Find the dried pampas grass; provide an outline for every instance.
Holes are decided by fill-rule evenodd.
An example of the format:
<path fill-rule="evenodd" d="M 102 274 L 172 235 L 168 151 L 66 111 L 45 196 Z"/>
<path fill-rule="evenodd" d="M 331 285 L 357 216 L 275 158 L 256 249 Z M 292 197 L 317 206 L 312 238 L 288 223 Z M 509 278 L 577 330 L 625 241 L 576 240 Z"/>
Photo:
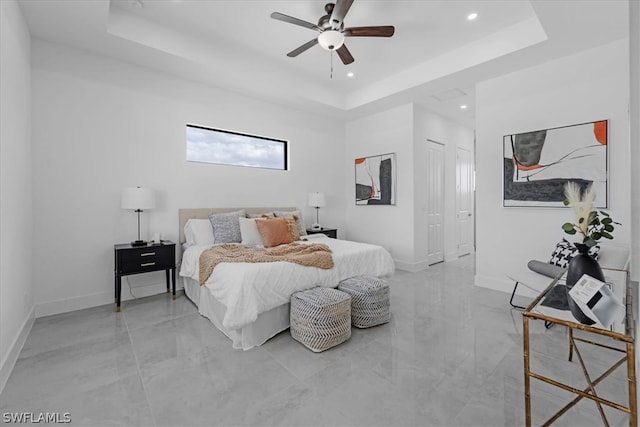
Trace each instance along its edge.
<path fill-rule="evenodd" d="M 567 200 L 572 207 L 576 216 L 578 230 L 585 238 L 588 234 L 588 228 L 594 214 L 593 209 L 596 196 L 595 188 L 592 184 L 590 184 L 583 196 L 580 186 L 574 182 L 570 181 L 566 184 L 564 193 Z"/>
<path fill-rule="evenodd" d="M 574 235 L 579 232 L 583 237 L 582 243 L 589 247 L 596 245 L 597 241 L 602 238 L 613 239 L 612 233 L 615 229 L 614 224 L 621 225 L 612 219 L 609 214 L 603 211 L 598 212 L 594 210 L 593 211 L 596 197 L 596 192 L 592 183 L 583 194 L 580 187 L 575 183 L 570 181 L 565 186 L 565 197 L 564 206 L 571 205 L 577 218 L 577 224 L 567 223 L 563 224 L 562 228 L 567 234 Z"/>

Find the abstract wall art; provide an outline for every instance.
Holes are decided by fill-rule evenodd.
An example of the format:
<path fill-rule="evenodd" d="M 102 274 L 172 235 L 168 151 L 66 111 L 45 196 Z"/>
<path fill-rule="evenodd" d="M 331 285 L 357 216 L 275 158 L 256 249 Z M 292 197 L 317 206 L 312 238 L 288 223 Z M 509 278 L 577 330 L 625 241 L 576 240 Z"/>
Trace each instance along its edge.
<path fill-rule="evenodd" d="M 608 208 L 608 119 L 587 123 L 503 136 L 503 207 L 564 207 L 564 186 L 569 181 L 575 182 L 582 187 L 583 191 L 592 183 L 596 189 L 595 208 Z"/>
<path fill-rule="evenodd" d="M 393 153 L 355 159 L 355 201 L 356 205 L 395 205 L 396 191 L 396 154 Z"/>

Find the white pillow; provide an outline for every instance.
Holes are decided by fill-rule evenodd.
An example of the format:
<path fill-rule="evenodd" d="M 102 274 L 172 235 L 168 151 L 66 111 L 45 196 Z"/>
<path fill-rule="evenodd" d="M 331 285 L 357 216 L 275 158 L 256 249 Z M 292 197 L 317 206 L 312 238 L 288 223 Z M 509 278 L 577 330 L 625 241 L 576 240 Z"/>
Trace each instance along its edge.
<path fill-rule="evenodd" d="M 190 219 L 185 223 L 184 232 L 187 245 L 214 245 L 214 237 L 212 225 L 209 219 Z"/>
<path fill-rule="evenodd" d="M 240 217 L 239 221 L 241 237 L 241 243 L 246 246 L 263 246 L 263 241 L 256 224 L 256 218 L 244 218 Z"/>

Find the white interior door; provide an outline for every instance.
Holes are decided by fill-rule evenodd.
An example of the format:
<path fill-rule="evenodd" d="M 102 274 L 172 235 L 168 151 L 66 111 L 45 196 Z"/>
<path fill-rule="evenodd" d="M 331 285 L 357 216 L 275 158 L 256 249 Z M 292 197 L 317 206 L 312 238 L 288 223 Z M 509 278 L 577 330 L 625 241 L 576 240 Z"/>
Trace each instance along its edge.
<path fill-rule="evenodd" d="M 456 182 L 457 202 L 456 206 L 457 212 L 457 222 L 456 226 L 457 232 L 457 250 L 458 256 L 469 254 L 474 250 L 474 222 L 472 217 L 474 204 L 473 201 L 473 159 L 470 151 L 457 146 L 456 165 Z"/>
<path fill-rule="evenodd" d="M 429 265 L 444 261 L 444 157 L 444 147 L 442 144 L 428 140 L 427 143 L 427 169 L 428 173 L 427 194 L 427 225 L 428 229 L 427 238 L 427 245 L 428 249 L 427 260 Z"/>

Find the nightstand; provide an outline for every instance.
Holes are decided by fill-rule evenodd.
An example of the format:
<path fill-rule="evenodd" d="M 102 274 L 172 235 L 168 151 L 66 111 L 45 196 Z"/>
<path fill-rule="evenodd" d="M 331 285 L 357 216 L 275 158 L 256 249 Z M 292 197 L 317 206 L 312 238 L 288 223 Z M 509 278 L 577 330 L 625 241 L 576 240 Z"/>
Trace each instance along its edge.
<path fill-rule="evenodd" d="M 324 234 L 328 237 L 332 238 L 337 239 L 337 229 L 331 228 L 324 228 L 324 227 L 318 230 L 308 229 L 307 230 L 307 234 Z"/>
<path fill-rule="evenodd" d="M 162 244 L 150 244 L 146 246 L 142 246 L 134 247 L 130 244 L 118 244 L 114 245 L 115 264 L 115 292 L 116 312 L 120 312 L 121 294 L 121 280 L 122 276 L 165 270 L 166 274 L 166 278 L 167 292 L 169 292 L 170 280 L 170 271 L 173 296 L 175 300 L 176 290 L 176 281 L 175 274 L 176 270 L 175 259 L 175 243 L 164 240 Z"/>

